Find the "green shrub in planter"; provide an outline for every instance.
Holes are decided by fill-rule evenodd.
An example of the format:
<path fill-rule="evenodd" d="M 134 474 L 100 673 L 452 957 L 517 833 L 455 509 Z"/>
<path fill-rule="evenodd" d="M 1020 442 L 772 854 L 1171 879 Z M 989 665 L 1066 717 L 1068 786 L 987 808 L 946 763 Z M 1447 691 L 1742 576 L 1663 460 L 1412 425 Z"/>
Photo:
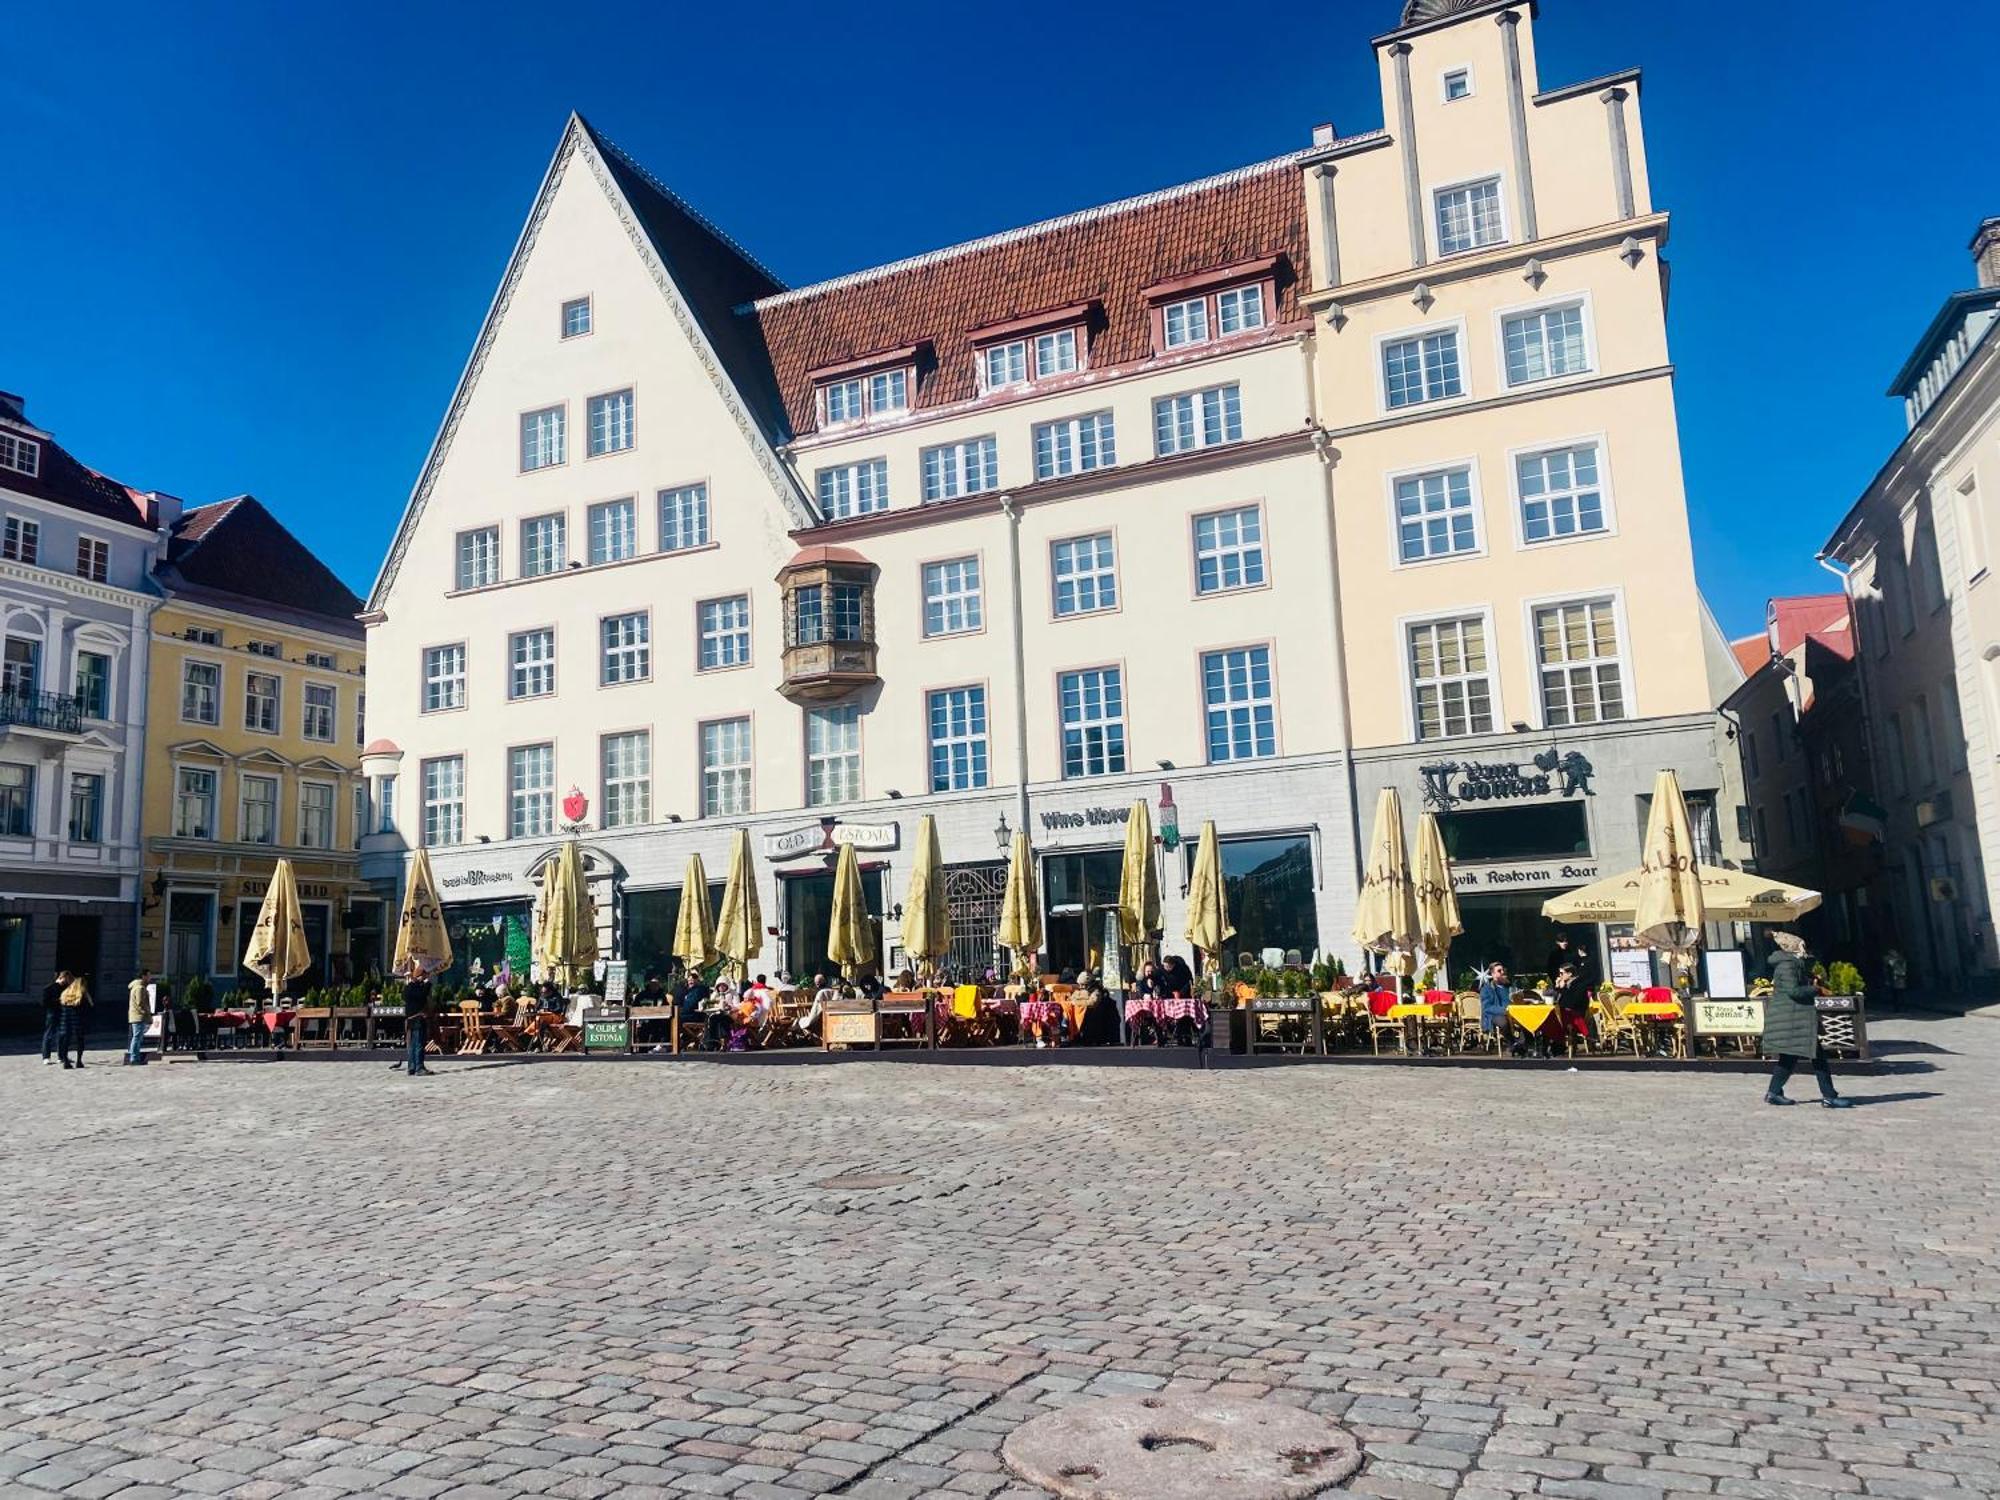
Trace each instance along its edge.
<path fill-rule="evenodd" d="M 1830 993 L 1841 996 L 1862 994 L 1865 988 L 1863 977 L 1856 966 L 1846 961 L 1835 961 L 1828 971 L 1826 982 Z"/>

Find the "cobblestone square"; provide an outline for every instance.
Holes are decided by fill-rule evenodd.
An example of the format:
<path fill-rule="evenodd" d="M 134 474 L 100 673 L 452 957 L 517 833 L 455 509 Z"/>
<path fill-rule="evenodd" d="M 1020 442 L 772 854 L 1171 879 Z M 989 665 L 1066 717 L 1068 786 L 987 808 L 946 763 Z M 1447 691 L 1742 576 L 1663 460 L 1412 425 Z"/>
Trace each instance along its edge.
<path fill-rule="evenodd" d="M 8 1130 L 0 1240 L 0 1492 L 11 1496 L 508 1497 L 1037 1495 L 1003 1471 L 1002 1440 L 1039 1411 L 1100 1395 L 1194 1390 L 1263 1399 L 1330 1414 L 1361 1438 L 1368 1462 L 1346 1488 L 1381 1497 L 1817 1500 L 1855 1494 L 1914 1500 L 2000 1493 L 1995 1022 L 1975 1018 L 1878 1022 L 1886 1073 L 1845 1082 L 1863 1109 L 1766 1109 L 1751 1076 L 1320 1067 L 1198 1071 L 1060 1063 L 983 1068 L 855 1058 L 827 1065 L 455 1061 L 416 1081 L 374 1062 L 117 1066 L 111 1052 L 80 1075 L 0 1057 Z"/>

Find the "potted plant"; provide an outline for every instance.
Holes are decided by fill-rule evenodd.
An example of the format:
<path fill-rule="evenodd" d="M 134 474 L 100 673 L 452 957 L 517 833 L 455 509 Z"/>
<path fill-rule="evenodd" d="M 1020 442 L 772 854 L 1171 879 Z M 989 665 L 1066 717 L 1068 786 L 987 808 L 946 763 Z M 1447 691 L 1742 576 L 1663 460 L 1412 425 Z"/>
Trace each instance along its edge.
<path fill-rule="evenodd" d="M 1842 997 L 1863 995 L 1865 988 L 1865 983 L 1858 968 L 1850 962 L 1840 960 L 1833 963 L 1827 971 L 1824 983 L 1828 994 Z"/>

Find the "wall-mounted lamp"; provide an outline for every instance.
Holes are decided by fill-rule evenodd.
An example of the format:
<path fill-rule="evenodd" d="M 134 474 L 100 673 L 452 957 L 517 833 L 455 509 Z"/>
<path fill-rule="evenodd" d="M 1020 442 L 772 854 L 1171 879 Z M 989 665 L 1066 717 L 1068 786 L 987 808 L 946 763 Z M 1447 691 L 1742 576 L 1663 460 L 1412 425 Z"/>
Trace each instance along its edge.
<path fill-rule="evenodd" d="M 1002 850 L 1007 850 L 1011 848 L 1012 834 L 1003 810 L 998 824 L 994 831 L 997 846 Z"/>

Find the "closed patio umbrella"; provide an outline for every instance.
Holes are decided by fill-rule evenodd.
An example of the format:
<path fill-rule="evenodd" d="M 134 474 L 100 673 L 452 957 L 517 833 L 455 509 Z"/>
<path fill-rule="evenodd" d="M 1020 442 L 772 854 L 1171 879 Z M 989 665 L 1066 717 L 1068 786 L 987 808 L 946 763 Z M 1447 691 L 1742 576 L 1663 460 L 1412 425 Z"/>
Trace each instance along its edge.
<path fill-rule="evenodd" d="M 1443 984 L 1449 987 L 1448 956 L 1451 939 L 1463 931 L 1449 860 L 1436 816 L 1427 811 L 1420 816 L 1416 876 L 1416 892 L 1419 934 L 1427 962 L 1438 964 Z"/>
<path fill-rule="evenodd" d="M 1642 855 L 1634 925 L 1637 941 L 1689 963 L 1701 939 L 1706 915 L 1695 844 L 1676 773 L 1664 769 L 1657 774 Z"/>
<path fill-rule="evenodd" d="M 836 861 L 830 915 L 828 957 L 840 966 L 843 976 L 851 981 L 859 977 L 860 971 L 873 962 L 876 952 L 873 930 L 862 889 L 858 859 L 853 844 L 841 844 Z"/>
<path fill-rule="evenodd" d="M 287 981 L 305 972 L 311 964 L 293 869 L 288 859 L 277 860 L 243 960 L 243 966 L 264 979 L 274 1000 L 283 996 Z"/>
<path fill-rule="evenodd" d="M 1143 798 L 1136 800 L 1128 817 L 1120 883 L 1118 914 L 1122 941 L 1137 948 L 1148 947 L 1161 924 L 1161 894 L 1153 847 L 1153 837 L 1149 806 Z M 1139 964 L 1139 954 L 1135 951 L 1134 968 Z"/>
<path fill-rule="evenodd" d="M 549 905 L 543 920 L 543 964 L 567 990 L 574 987 L 593 966 L 598 955 L 594 906 L 589 894 L 582 852 L 574 839 L 564 843 L 551 863 L 554 873 L 544 892 Z"/>
<path fill-rule="evenodd" d="M 708 883 L 703 862 L 699 854 L 691 854 L 688 859 L 671 952 L 690 972 L 704 970 L 716 961 L 715 925 L 709 902 Z"/>
<path fill-rule="evenodd" d="M 399 978 L 433 977 L 451 967 L 453 955 L 427 850 L 416 851 L 407 882 L 392 964 L 392 973 Z"/>
<path fill-rule="evenodd" d="M 748 829 L 738 829 L 732 845 L 730 867 L 717 921 L 716 948 L 721 955 L 733 961 L 739 982 L 747 979 L 750 965 L 761 953 L 763 938 L 762 920 Z"/>
<path fill-rule="evenodd" d="M 1372 838 L 1352 931 L 1355 942 L 1363 951 L 1386 953 L 1385 968 L 1391 973 L 1406 976 L 1414 971 L 1414 953 L 1419 941 L 1419 917 L 1415 888 L 1411 877 L 1399 795 L 1393 787 L 1384 788 L 1379 795 Z"/>
<path fill-rule="evenodd" d="M 1220 973 L 1223 944 L 1237 932 L 1229 918 L 1227 893 L 1221 867 L 1219 841 L 1215 823 L 1209 819 L 1203 823 L 1186 897 L 1187 911 L 1185 934 L 1190 943 L 1203 954 L 1205 972 Z"/>
<path fill-rule="evenodd" d="M 925 972 L 934 973 L 940 960 L 949 954 L 951 942 L 951 919 L 944 888 L 944 872 L 935 820 L 930 814 L 921 817 L 916 838 L 916 851 L 902 923 L 902 940 L 905 951 Z"/>
<path fill-rule="evenodd" d="M 996 933 L 996 943 L 1010 951 L 1012 972 L 1023 977 L 1033 975 L 1043 936 L 1042 916 L 1028 833 L 1024 828 L 1015 832 L 1003 898 L 1001 918 Z"/>

